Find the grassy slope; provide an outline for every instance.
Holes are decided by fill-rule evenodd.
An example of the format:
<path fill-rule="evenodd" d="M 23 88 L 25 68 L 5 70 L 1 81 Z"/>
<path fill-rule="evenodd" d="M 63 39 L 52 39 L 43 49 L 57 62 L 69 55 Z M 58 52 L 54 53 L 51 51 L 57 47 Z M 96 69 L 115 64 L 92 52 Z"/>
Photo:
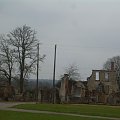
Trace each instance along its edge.
<path fill-rule="evenodd" d="M 11 111 L 4 111 L 0 110 L 0 120 L 105 120 L 107 119 L 102 119 L 90 118 L 76 117 L 69 116 L 59 115 L 50 115 L 46 114 L 48 115 L 45 114 L 31 113 L 15 112 Z"/>
<path fill-rule="evenodd" d="M 17 105 L 16 108 L 20 108 L 27 109 L 36 110 L 51 111 L 59 112 L 74 113 L 86 115 L 104 116 L 109 117 L 116 117 L 120 118 L 120 107 L 107 106 L 99 105 L 94 105 L 96 106 L 90 105 L 75 105 L 63 104 L 65 105 L 57 104 L 52 105 L 54 104 L 26 104 L 22 105 Z"/>

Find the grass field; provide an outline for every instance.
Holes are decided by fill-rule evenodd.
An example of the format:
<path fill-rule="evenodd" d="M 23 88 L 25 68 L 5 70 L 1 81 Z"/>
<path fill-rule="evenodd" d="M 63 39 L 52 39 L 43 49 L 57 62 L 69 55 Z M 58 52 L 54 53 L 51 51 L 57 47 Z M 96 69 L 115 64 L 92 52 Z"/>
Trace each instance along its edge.
<path fill-rule="evenodd" d="M 0 120 L 105 120 L 107 119 L 90 118 L 76 117 L 71 116 L 57 115 L 52 115 L 46 114 L 48 115 L 45 114 L 31 113 L 15 112 L 11 111 L 6 111 L 0 110 Z"/>
<path fill-rule="evenodd" d="M 15 108 L 19 108 L 31 110 L 35 110 L 48 111 L 61 112 L 70 113 L 74 113 L 84 115 L 100 116 L 109 117 L 115 117 L 120 118 L 120 107 L 116 106 L 112 106 L 96 105 L 78 105 L 62 104 L 22 104 L 24 105 L 19 105 L 15 106 Z"/>

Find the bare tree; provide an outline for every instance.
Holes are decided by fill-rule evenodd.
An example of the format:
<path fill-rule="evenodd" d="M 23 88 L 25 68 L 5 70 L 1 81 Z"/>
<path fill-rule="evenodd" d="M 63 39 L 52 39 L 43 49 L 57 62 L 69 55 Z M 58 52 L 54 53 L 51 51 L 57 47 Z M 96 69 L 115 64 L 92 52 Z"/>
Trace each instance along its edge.
<path fill-rule="evenodd" d="M 14 59 L 13 55 L 13 51 L 10 47 L 6 38 L 4 38 L 6 37 L 2 35 L 0 38 L 1 42 L 0 40 L 0 62 L 1 60 L 0 64 L 0 68 L 1 74 L 7 78 L 9 85 L 11 85 L 12 74 L 14 63 L 15 62 Z"/>
<path fill-rule="evenodd" d="M 19 74 L 20 84 L 20 93 L 23 93 L 24 79 L 29 76 L 28 75 L 34 71 L 35 71 L 36 67 L 35 66 L 37 60 L 36 58 L 37 56 L 36 51 L 38 40 L 36 38 L 36 31 L 31 29 L 31 27 L 25 25 L 21 27 L 18 27 L 8 34 L 7 35 L 7 39 L 9 43 L 10 47 L 11 45 L 13 50 L 14 51 L 12 56 L 15 58 L 15 62 L 16 62 L 19 69 L 18 74 Z M 43 56 L 38 59 L 41 61 L 42 61 L 45 56 L 44 54 Z"/>
<path fill-rule="evenodd" d="M 68 74 L 70 79 L 73 80 L 80 80 L 81 79 L 79 71 L 77 66 L 73 64 L 71 65 L 69 65 L 69 67 L 65 69 L 65 73 Z"/>
<path fill-rule="evenodd" d="M 0 86 L 7 84 L 5 83 L 8 82 L 8 80 L 2 72 L 0 70 Z"/>
<path fill-rule="evenodd" d="M 114 62 L 114 70 L 116 71 L 117 75 L 117 79 L 119 87 L 120 89 L 120 56 L 116 56 L 111 58 L 110 58 L 104 63 L 103 68 L 109 70 L 111 69 L 111 62 Z"/>

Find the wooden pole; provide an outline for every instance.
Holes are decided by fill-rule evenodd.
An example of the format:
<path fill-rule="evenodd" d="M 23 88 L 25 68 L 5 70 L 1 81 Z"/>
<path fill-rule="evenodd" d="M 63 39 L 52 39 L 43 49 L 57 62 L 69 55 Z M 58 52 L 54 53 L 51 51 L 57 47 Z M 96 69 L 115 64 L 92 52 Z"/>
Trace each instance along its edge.
<path fill-rule="evenodd" d="M 55 43 L 55 47 L 54 60 L 54 64 L 53 77 L 53 105 L 56 101 L 56 96 L 55 83 L 55 79 L 56 67 L 56 53 L 57 45 Z"/>
<path fill-rule="evenodd" d="M 39 74 L 39 42 L 37 45 L 37 75 L 36 88 L 36 102 L 38 102 L 38 94 L 39 88 L 38 90 L 39 85 L 38 87 L 39 82 L 38 84 Z"/>

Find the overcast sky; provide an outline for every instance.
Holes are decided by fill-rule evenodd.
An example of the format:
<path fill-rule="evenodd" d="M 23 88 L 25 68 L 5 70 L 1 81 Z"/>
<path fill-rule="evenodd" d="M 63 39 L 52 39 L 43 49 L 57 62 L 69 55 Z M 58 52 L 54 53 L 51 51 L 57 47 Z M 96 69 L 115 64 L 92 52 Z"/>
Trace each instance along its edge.
<path fill-rule="evenodd" d="M 44 63 L 40 63 L 41 65 L 41 69 L 40 73 L 39 78 L 45 78 L 52 79 L 53 71 L 53 64 L 54 44 L 57 44 L 57 59 L 56 74 L 56 78 L 59 79 L 60 75 L 64 73 L 65 68 L 71 64 L 76 64 L 80 70 L 81 76 L 83 80 L 90 76 L 92 69 L 101 69 L 103 64 L 107 59 L 120 54 L 120 0 L 0 0 L 0 34 L 7 33 L 9 32 L 18 26 L 26 25 L 30 26 L 37 31 L 37 37 L 42 44 L 40 47 L 40 54 L 46 54 L 46 59 Z"/>

